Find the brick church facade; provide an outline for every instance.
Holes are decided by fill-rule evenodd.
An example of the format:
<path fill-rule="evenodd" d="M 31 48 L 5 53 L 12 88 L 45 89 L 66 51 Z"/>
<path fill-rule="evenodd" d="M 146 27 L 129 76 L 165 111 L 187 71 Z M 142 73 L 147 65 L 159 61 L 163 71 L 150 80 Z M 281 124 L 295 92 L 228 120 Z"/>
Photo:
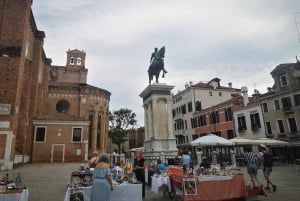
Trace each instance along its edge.
<path fill-rule="evenodd" d="M 47 58 L 43 46 L 45 35 L 43 31 L 38 30 L 31 9 L 32 0 L 2 0 L 0 4 L 0 74 L 2 81 L 0 85 L 0 166 L 1 170 L 11 169 L 15 163 L 36 162 L 76 162 L 86 160 L 92 152 L 96 151 L 100 153 L 108 151 L 108 118 L 110 95 L 109 91 L 87 84 L 87 75 L 88 71 L 85 67 L 85 52 L 76 49 L 67 51 L 67 61 L 65 66 L 51 66 L 51 59 Z"/>

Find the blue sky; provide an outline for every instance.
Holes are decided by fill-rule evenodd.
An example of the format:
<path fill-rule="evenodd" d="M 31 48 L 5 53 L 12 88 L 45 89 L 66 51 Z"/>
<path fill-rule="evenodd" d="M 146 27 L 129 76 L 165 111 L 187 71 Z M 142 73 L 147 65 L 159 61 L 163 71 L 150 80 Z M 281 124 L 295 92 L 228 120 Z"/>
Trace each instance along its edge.
<path fill-rule="evenodd" d="M 61 0 L 33 0 L 32 7 L 38 29 L 44 31 L 46 35 L 44 46 L 47 57 L 52 58 L 52 65 L 66 65 L 66 53 L 68 49 L 77 49 L 86 51 L 86 68 L 88 68 L 88 84 L 105 89 L 111 92 L 110 110 L 116 110 L 123 108 L 132 109 L 137 115 L 138 125 L 143 126 L 143 113 L 142 100 L 138 95 L 148 86 L 148 76 L 147 72 L 151 54 L 154 48 L 165 46 L 166 50 L 165 59 L 165 67 L 168 72 L 165 78 L 159 78 L 160 82 L 175 86 L 173 92 L 184 89 L 185 83 L 191 81 L 195 83 L 202 81 L 208 81 L 216 77 L 221 78 L 221 85 L 227 86 L 231 81 L 234 88 L 248 87 L 250 96 L 256 88 L 262 93 L 274 84 L 270 73 L 278 64 L 296 62 L 295 56 L 299 54 L 300 46 L 297 28 L 300 29 L 300 0 L 168 0 L 87 0 L 83 1 Z"/>

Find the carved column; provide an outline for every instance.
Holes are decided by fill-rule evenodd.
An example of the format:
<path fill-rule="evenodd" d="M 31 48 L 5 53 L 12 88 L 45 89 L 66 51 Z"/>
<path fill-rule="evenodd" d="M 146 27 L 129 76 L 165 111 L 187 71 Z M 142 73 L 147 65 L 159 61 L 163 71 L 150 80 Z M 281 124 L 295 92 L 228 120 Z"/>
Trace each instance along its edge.
<path fill-rule="evenodd" d="M 152 107 L 153 122 L 153 126 L 154 138 L 157 139 L 159 138 L 158 128 L 159 124 L 158 119 L 159 119 L 157 115 L 159 114 L 158 111 L 158 106 L 157 104 L 158 100 L 157 98 L 153 98 L 152 100 L 152 104 L 153 108 Z"/>
<path fill-rule="evenodd" d="M 101 128 L 99 128 L 100 130 L 100 148 L 102 153 L 106 152 L 105 145 L 105 138 L 106 132 L 105 133 L 106 124 L 105 126 L 106 120 L 106 116 L 104 112 L 102 110 L 101 113 Z"/>
<path fill-rule="evenodd" d="M 92 139 L 91 137 L 92 141 L 91 143 L 92 147 L 92 152 L 97 151 L 97 137 L 98 121 L 98 110 L 94 110 L 93 121 L 92 135 Z"/>
<path fill-rule="evenodd" d="M 166 116 L 167 120 L 167 122 L 168 126 L 167 124 L 168 130 L 168 137 L 169 139 L 173 139 L 174 138 L 173 131 L 173 122 L 171 116 L 166 115 L 168 116 Z M 167 112 L 168 114 L 172 114 L 172 109 L 171 104 L 172 106 L 172 100 L 168 99 L 167 101 L 166 99 L 167 105 Z"/>
<path fill-rule="evenodd" d="M 144 104 L 144 123 L 145 121 L 144 125 L 145 135 L 145 140 L 149 140 L 150 139 L 149 135 L 148 126 L 148 122 L 147 124 L 148 120 L 148 105 L 146 104 Z"/>
<path fill-rule="evenodd" d="M 149 125 L 148 129 L 149 133 L 148 131 L 148 139 L 152 138 L 153 136 L 154 138 L 153 133 L 153 123 L 152 119 L 153 121 L 152 112 L 152 105 L 150 101 L 148 104 L 148 112 L 147 110 L 148 114 L 147 112 L 148 116 L 148 127 Z"/>

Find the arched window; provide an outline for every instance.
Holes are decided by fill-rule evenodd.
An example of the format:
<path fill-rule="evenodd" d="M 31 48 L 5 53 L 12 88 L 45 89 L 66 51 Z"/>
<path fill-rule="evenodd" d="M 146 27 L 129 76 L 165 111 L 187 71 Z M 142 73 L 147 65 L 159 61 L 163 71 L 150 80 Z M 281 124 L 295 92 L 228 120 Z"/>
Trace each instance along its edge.
<path fill-rule="evenodd" d="M 79 57 L 77 57 L 77 65 L 81 65 L 81 58 Z"/>
<path fill-rule="evenodd" d="M 74 65 L 74 57 L 70 57 L 70 64 L 73 65 Z"/>

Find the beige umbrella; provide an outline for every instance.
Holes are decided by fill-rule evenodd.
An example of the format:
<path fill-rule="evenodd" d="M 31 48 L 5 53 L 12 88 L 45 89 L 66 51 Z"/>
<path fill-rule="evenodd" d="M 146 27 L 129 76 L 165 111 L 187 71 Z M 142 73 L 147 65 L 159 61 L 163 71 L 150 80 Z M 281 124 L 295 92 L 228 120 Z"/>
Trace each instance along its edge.
<path fill-rule="evenodd" d="M 238 146 L 249 145 L 257 145 L 262 143 L 257 142 L 257 140 L 243 138 L 239 137 L 236 137 L 228 140 L 231 141 L 234 145 Z"/>
<path fill-rule="evenodd" d="M 258 144 L 262 144 L 272 146 L 281 146 L 288 145 L 289 143 L 285 141 L 278 140 L 269 138 L 261 138 L 254 141 L 257 141 Z"/>

